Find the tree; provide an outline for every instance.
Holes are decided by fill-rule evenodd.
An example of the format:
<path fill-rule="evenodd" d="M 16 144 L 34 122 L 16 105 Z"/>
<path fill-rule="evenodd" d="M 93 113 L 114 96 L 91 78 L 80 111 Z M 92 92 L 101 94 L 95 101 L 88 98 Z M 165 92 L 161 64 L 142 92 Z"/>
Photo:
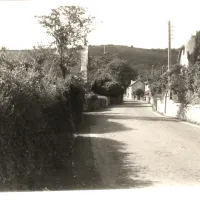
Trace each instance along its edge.
<path fill-rule="evenodd" d="M 116 58 L 111 61 L 111 62 L 107 64 L 107 68 L 106 69 L 107 73 L 111 74 L 112 77 L 124 87 L 124 90 L 130 85 L 131 81 L 131 80 L 135 80 L 137 76 L 137 71 L 130 66 L 127 61 L 120 59 Z"/>
<path fill-rule="evenodd" d="M 93 22 L 94 17 L 87 15 L 87 11 L 83 8 L 78 6 L 62 6 L 56 9 L 52 9 L 51 14 L 42 16 L 37 16 L 39 22 L 46 30 L 47 34 L 49 34 L 53 39 L 52 45 L 56 47 L 57 52 L 59 56 L 59 65 L 62 72 L 63 78 L 65 78 L 67 73 L 68 73 L 69 69 L 68 67 L 72 64 L 75 54 L 77 54 L 77 50 L 81 50 L 82 44 L 86 45 L 88 41 L 87 40 L 87 35 L 92 31 L 91 26 Z"/>
<path fill-rule="evenodd" d="M 93 84 L 92 83 L 96 77 L 96 73 L 105 69 L 108 63 L 112 61 L 113 59 L 117 58 L 117 55 L 112 53 L 106 53 L 108 54 L 104 54 L 96 56 L 89 55 L 88 66 L 88 72 L 89 70 L 88 76 L 88 80 L 89 84 Z"/>
<path fill-rule="evenodd" d="M 137 96 L 141 96 L 139 97 L 144 96 L 144 91 L 141 89 L 137 89 L 135 92 L 136 97 Z"/>
<path fill-rule="evenodd" d="M 123 86 L 118 82 L 111 77 L 110 74 L 99 72 L 98 71 L 98 75 L 94 81 L 92 85 L 92 91 L 98 94 L 107 96 L 111 96 L 116 97 L 122 95 L 124 90 Z"/>
<path fill-rule="evenodd" d="M 137 73 L 134 69 L 130 67 L 126 61 L 116 58 L 115 58 L 107 64 L 102 70 L 102 68 L 95 74 L 95 78 L 92 85 L 92 90 L 97 93 L 100 94 L 108 96 L 119 96 L 123 94 L 125 90 L 129 85 L 131 81 L 132 80 L 133 80 L 137 77 Z"/>

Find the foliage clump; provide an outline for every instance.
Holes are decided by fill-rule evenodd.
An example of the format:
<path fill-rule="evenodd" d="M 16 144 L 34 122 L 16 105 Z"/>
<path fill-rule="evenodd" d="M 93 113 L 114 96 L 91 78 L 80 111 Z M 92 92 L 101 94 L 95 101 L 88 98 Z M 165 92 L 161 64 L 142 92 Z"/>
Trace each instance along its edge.
<path fill-rule="evenodd" d="M 35 180 L 39 181 L 40 174 L 46 175 L 47 170 L 64 170 L 66 167 L 66 160 L 70 152 L 73 139 L 73 134 L 78 124 L 80 123 L 82 115 L 84 98 L 84 90 L 80 81 L 73 76 L 69 76 L 65 79 L 59 77 L 55 78 L 50 74 L 45 74 L 43 70 L 38 70 L 38 64 L 35 63 L 31 68 L 27 68 L 26 65 L 11 61 L 5 62 L 5 57 L 1 59 L 0 78 L 0 130 L 0 155 L 1 159 L 0 166 L 0 175 L 1 189 L 13 190 L 40 189 L 45 185 L 36 184 Z"/>
<path fill-rule="evenodd" d="M 125 89 L 129 86 L 130 82 L 136 78 L 137 74 L 137 73 L 134 69 L 130 67 L 126 61 L 116 58 L 107 63 L 103 69 L 97 71 L 95 78 L 92 84 L 92 90 L 96 93 L 101 95 L 117 97 L 121 95 L 125 92 Z"/>
<path fill-rule="evenodd" d="M 6 49 L 2 49 L 0 60 L 0 153 L 0 186 L 1 190 L 39 190 L 46 187 L 47 181 L 50 175 L 66 170 L 68 166 L 68 160 L 74 138 L 74 133 L 81 122 L 82 116 L 85 92 L 84 83 L 79 73 L 71 73 L 69 69 L 78 63 L 75 55 L 81 46 L 83 39 L 86 43 L 86 34 L 90 32 L 89 25 L 92 19 L 85 17 L 85 10 L 79 7 L 70 6 L 68 7 L 61 7 L 57 9 L 53 9 L 49 16 L 43 16 L 39 17 L 40 23 L 45 27 L 47 31 L 53 38 L 53 44 L 47 47 L 43 46 L 35 47 L 31 50 L 26 52 L 26 56 L 22 58 L 17 58 L 7 52 Z M 64 15 L 65 23 L 59 21 Z"/>
<path fill-rule="evenodd" d="M 187 104 L 189 103 L 194 104 L 200 103 L 200 86 L 199 88 L 200 81 L 199 83 L 200 77 L 200 63 L 196 62 L 196 64 L 190 64 L 187 68 L 179 65 L 173 65 L 171 70 L 169 71 L 171 72 L 166 72 L 162 75 L 153 76 L 155 77 L 150 80 L 150 87 L 152 96 L 156 97 L 157 96 L 163 98 L 169 88 L 172 92 L 172 99 L 176 102 Z M 169 84 L 168 80 L 170 80 L 170 86 Z"/>

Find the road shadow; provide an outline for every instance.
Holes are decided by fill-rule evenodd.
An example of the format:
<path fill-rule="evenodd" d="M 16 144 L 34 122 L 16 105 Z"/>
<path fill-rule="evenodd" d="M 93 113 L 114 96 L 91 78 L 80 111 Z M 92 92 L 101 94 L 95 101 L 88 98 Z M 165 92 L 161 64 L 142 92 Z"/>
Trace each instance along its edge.
<path fill-rule="evenodd" d="M 78 132 L 84 134 L 91 133 L 89 132 L 101 134 L 106 133 L 116 132 L 127 131 L 132 131 L 137 129 L 127 127 L 121 123 L 120 124 L 120 120 L 132 120 L 147 121 L 151 121 L 160 123 L 161 121 L 164 122 L 178 122 L 180 121 L 176 118 L 169 118 L 161 116 L 155 116 L 157 117 L 149 116 L 140 116 L 124 115 L 120 113 L 109 113 L 111 112 L 98 113 L 94 112 L 96 113 L 88 113 L 84 115 L 84 121 L 82 126 L 79 130 Z M 99 122 L 102 125 L 100 126 L 99 127 Z"/>
<path fill-rule="evenodd" d="M 125 120 L 123 119 L 131 120 L 135 120 L 150 121 L 156 121 L 154 122 L 159 121 L 157 122 L 164 121 L 177 122 L 181 121 L 176 118 L 161 117 L 157 116 L 159 117 L 147 116 L 138 116 L 124 115 L 118 114 L 112 115 L 108 113 L 105 113 L 103 114 L 104 118 L 113 119 L 117 119 L 121 120 L 119 119 Z M 92 118 L 92 114 L 91 116 L 89 116 L 87 117 L 92 119 L 90 120 L 94 120 Z M 96 115 L 94 116 L 97 118 L 100 116 Z"/>
<path fill-rule="evenodd" d="M 62 170 L 55 169 L 54 171 L 46 171 L 45 174 L 41 174 L 34 179 L 34 182 L 32 182 L 33 187 L 28 189 L 23 188 L 16 191 L 51 191 L 82 190 L 117 189 L 142 188 L 152 186 L 155 182 L 141 178 L 141 175 L 147 170 L 138 164 L 136 158 L 134 161 L 133 157 L 137 158 L 137 155 L 133 153 L 127 152 L 125 144 L 121 142 L 110 139 L 105 138 L 87 137 L 80 136 L 78 135 L 75 141 L 74 145 L 74 149 L 72 153 L 65 162 L 66 168 Z M 131 154 L 133 156 L 130 158 Z"/>
<path fill-rule="evenodd" d="M 128 152 L 127 149 L 126 144 L 116 140 L 100 137 L 104 135 L 99 134 L 98 137 L 90 137 L 89 133 L 106 133 L 123 131 L 134 130 L 125 126 L 121 123 L 117 122 L 118 119 L 126 119 L 149 120 L 159 120 L 158 118 L 142 117 L 134 117 L 132 116 L 112 114 L 108 112 L 96 113 L 86 113 L 84 119 L 83 124 L 77 132 L 77 136 L 73 147 L 73 151 L 64 161 L 65 169 L 56 169 L 52 171 L 45 171 L 45 173 L 37 174 L 32 183 L 32 188 L 29 187 L 29 191 L 39 191 L 48 190 L 52 191 L 71 190 L 107 189 L 123 189 L 134 188 L 149 187 L 155 183 L 151 180 L 143 180 L 142 175 L 148 170 L 137 163 L 137 155 L 132 152 Z M 22 191 L 26 191 L 24 188 Z"/>
<path fill-rule="evenodd" d="M 109 139 L 103 138 L 94 138 L 78 136 L 75 143 L 74 150 L 71 156 L 71 168 L 68 172 L 61 174 L 53 179 L 51 181 L 46 187 L 50 190 L 55 190 L 59 185 L 59 190 L 81 190 L 104 189 L 120 189 L 137 188 L 141 188 L 151 186 L 154 184 L 151 180 L 144 180 L 140 178 L 140 174 L 146 169 L 136 164 L 136 161 L 129 159 L 130 153 L 123 151 L 126 149 L 124 143 Z M 102 149 L 96 149 L 95 151 L 95 146 L 102 146 Z M 99 150 L 105 151 L 100 153 Z"/>
<path fill-rule="evenodd" d="M 84 115 L 84 120 L 82 124 L 82 127 L 81 125 L 78 131 L 77 129 L 77 133 L 81 134 L 96 133 L 101 134 L 115 132 L 128 131 L 133 130 L 135 129 L 127 127 L 124 125 L 116 121 L 111 121 L 112 119 L 122 119 L 120 118 L 121 117 L 117 118 L 117 116 L 104 114 L 105 113 L 88 113 Z M 101 124 L 101 126 L 98 125 Z"/>
<path fill-rule="evenodd" d="M 106 108 L 102 108 L 95 111 L 93 112 L 95 112 L 99 113 L 97 112 L 111 111 L 113 107 L 114 108 L 127 108 L 125 107 L 130 108 L 128 107 L 136 108 L 145 107 L 149 107 L 149 108 L 153 106 L 144 102 L 132 101 L 125 101 L 120 104 L 110 105 L 108 105 L 110 106 Z"/>
<path fill-rule="evenodd" d="M 123 103 L 121 104 L 116 105 L 112 106 L 111 104 L 111 107 L 120 107 L 125 108 L 125 107 L 129 108 L 130 107 L 134 108 L 147 107 L 151 107 L 153 106 L 144 102 L 134 101 L 123 101 Z"/>

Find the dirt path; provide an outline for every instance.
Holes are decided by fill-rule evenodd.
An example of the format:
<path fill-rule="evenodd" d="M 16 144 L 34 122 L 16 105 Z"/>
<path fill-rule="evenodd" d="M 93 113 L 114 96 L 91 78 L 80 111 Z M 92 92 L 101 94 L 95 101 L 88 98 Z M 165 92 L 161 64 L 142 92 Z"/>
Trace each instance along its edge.
<path fill-rule="evenodd" d="M 109 108 L 98 112 L 89 113 L 85 116 L 89 124 L 82 133 L 78 134 L 76 142 L 76 148 L 72 156 L 74 160 L 74 173 L 76 174 L 73 178 L 73 183 L 68 189 L 97 189 L 130 188 L 178 185 L 195 185 L 200 184 L 200 130 L 199 126 L 195 126 L 184 123 L 172 118 L 161 116 L 153 112 L 151 106 L 145 103 L 128 101 L 121 105 Z"/>

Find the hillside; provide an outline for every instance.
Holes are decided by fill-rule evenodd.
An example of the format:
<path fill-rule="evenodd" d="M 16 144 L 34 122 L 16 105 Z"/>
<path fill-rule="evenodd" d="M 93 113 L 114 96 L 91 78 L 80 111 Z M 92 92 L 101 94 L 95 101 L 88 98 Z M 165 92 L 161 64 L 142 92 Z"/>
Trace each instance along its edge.
<path fill-rule="evenodd" d="M 111 61 L 113 57 L 117 57 L 128 61 L 128 62 L 133 68 L 137 70 L 140 76 L 143 77 L 150 73 L 153 64 L 155 70 L 160 69 L 162 65 L 168 66 L 167 65 L 168 53 L 167 49 L 145 49 L 126 46 L 112 45 L 107 45 L 105 46 L 106 54 L 104 54 L 104 46 L 102 45 L 100 46 L 89 46 L 89 57 L 99 57 L 102 61 L 106 62 Z M 8 54 L 14 59 L 21 60 L 25 60 L 29 57 L 28 50 L 7 50 L 7 54 Z M 91 68 L 90 63 L 88 69 L 89 71 L 88 76 L 89 74 L 89 79 L 93 79 L 96 72 L 99 66 L 98 66 Z M 178 54 L 178 50 L 173 48 L 172 53 L 172 64 L 178 63 L 177 62 Z M 79 67 L 73 69 L 72 71 L 77 71 L 81 70 L 79 65 L 76 65 Z M 1 50 L 0 53 L 2 52 Z"/>
<path fill-rule="evenodd" d="M 105 46 L 106 54 L 114 54 L 119 58 L 127 60 L 132 67 L 136 69 L 140 75 L 144 75 L 145 73 L 149 73 L 152 68 L 152 65 L 154 65 L 154 69 L 158 69 L 163 65 L 167 65 L 168 59 L 168 50 L 166 49 L 146 49 L 130 47 L 126 46 L 112 45 L 107 45 Z M 93 57 L 94 56 L 103 56 L 104 54 L 104 46 L 102 45 L 100 46 L 89 46 L 89 56 Z M 173 48 L 172 53 L 172 64 L 176 64 L 177 62 L 178 54 L 178 50 Z"/>

